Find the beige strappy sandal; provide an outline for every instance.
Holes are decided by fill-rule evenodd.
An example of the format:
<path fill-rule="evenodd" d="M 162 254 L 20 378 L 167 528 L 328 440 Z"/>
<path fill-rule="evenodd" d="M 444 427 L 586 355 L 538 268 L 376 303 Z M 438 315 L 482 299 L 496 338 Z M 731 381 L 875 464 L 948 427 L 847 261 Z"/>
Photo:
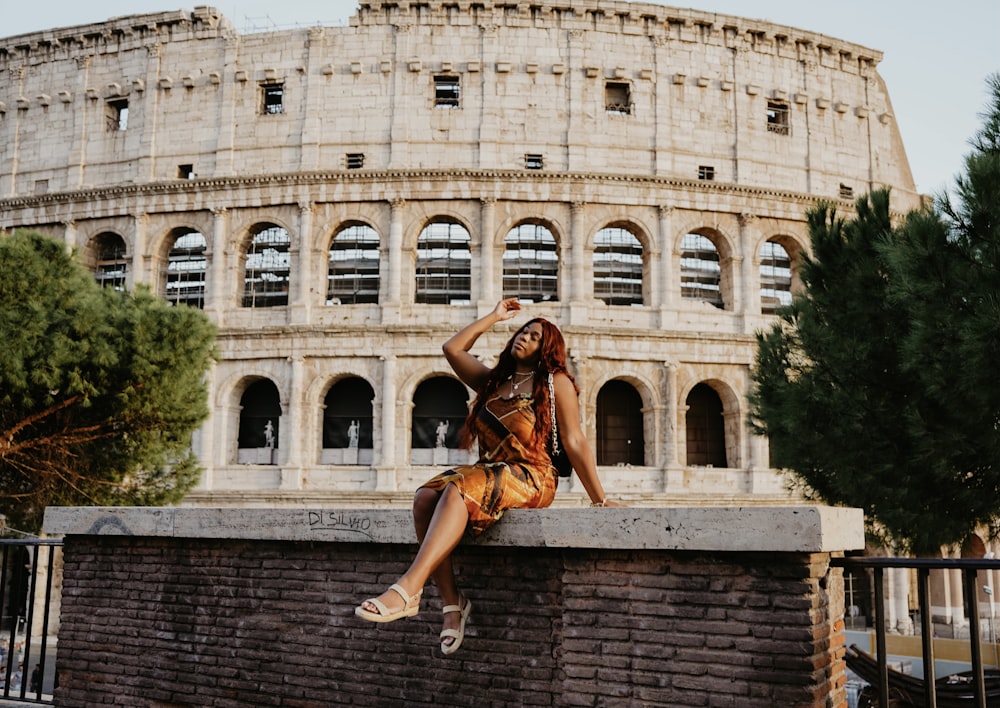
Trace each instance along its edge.
<path fill-rule="evenodd" d="M 404 607 L 398 610 L 392 611 L 376 598 L 369 598 L 365 602 L 370 603 L 378 609 L 377 613 L 366 609 L 362 606 L 356 607 L 355 612 L 357 616 L 369 621 L 379 623 L 391 622 L 402 618 L 415 616 L 419 611 L 419 606 L 422 590 L 411 596 L 398 584 L 392 584 L 389 589 L 396 592 L 404 601 Z"/>
<path fill-rule="evenodd" d="M 445 629 L 440 633 L 441 645 L 441 650 L 443 654 L 448 655 L 457 651 L 460 647 L 464 638 L 466 623 L 471 612 L 472 603 L 468 598 L 462 597 L 460 601 L 464 600 L 464 607 L 460 605 L 448 605 L 442 608 L 442 614 L 457 612 L 461 613 L 460 624 L 458 629 Z M 449 644 L 443 640 L 451 637 L 454 641 Z"/>

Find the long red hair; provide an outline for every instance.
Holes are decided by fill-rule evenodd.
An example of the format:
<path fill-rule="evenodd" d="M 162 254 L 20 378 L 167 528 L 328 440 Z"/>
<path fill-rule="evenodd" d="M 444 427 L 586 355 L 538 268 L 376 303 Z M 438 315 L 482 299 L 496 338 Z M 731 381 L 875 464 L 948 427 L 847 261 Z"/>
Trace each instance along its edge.
<path fill-rule="evenodd" d="M 542 335 L 539 350 L 539 358 L 535 371 L 532 392 L 535 408 L 534 438 L 547 440 L 551 435 L 552 421 L 548 385 L 548 375 L 562 372 L 569 377 L 578 394 L 579 390 L 574 379 L 569 373 L 566 365 L 567 351 L 564 339 L 558 327 L 544 318 L 534 318 L 526 323 L 512 335 L 499 355 L 497 363 L 490 372 L 482 389 L 478 392 L 466 421 L 463 433 L 463 446 L 470 448 L 475 441 L 473 433 L 475 427 L 474 423 L 485 403 L 493 397 L 501 386 L 516 370 L 516 361 L 510 351 L 515 339 L 520 332 L 536 323 L 541 325 Z"/>

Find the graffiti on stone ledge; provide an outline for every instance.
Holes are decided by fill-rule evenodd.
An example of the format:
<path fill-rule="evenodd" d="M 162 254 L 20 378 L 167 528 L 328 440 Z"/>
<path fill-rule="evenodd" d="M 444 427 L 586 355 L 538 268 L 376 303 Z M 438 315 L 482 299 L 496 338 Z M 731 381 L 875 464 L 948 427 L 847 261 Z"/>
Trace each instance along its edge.
<path fill-rule="evenodd" d="M 372 520 L 368 515 L 339 511 L 307 511 L 309 531 L 328 531 L 343 532 L 361 535 L 369 539 L 373 539 L 372 531 L 374 524 Z"/>

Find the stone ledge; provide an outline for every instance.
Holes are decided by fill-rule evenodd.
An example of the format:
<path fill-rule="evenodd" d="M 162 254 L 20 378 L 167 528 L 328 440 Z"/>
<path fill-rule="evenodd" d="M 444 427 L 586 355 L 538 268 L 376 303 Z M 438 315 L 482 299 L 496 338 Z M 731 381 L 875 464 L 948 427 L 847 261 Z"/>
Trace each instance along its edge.
<path fill-rule="evenodd" d="M 812 505 L 804 506 L 746 506 L 625 508 L 510 510 L 498 525 L 470 543 L 489 546 L 616 549 L 651 549 L 744 552 L 768 551 L 813 553 L 854 550 L 864 548 L 863 510 L 859 509 Z M 281 509 L 102 507 L 48 507 L 43 527 L 47 535 L 120 535 L 182 538 L 380 543 L 416 543 L 409 509 Z"/>

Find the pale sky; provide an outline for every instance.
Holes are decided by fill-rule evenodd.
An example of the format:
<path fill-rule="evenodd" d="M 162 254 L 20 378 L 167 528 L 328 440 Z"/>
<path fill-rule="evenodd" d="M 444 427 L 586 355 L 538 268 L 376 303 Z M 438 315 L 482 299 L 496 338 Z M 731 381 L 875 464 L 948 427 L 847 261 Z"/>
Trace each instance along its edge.
<path fill-rule="evenodd" d="M 987 107 L 986 76 L 1000 71 L 1000 3 L 996 0 L 952 0 L 948 2 L 925 0 L 683 0 L 651 3 L 761 19 L 816 32 L 881 51 L 885 55 L 877 68 L 886 83 L 918 190 L 933 195 L 951 186 L 955 176 L 963 170 L 963 158 L 969 151 L 968 141 L 981 125 L 980 115 Z M 242 33 L 297 26 L 346 24 L 356 5 L 353 0 L 199 0 L 185 5 L 175 0 L 34 0 L 0 0 L 0 37 L 100 21 L 123 15 L 174 10 L 207 3 L 220 9 Z"/>

